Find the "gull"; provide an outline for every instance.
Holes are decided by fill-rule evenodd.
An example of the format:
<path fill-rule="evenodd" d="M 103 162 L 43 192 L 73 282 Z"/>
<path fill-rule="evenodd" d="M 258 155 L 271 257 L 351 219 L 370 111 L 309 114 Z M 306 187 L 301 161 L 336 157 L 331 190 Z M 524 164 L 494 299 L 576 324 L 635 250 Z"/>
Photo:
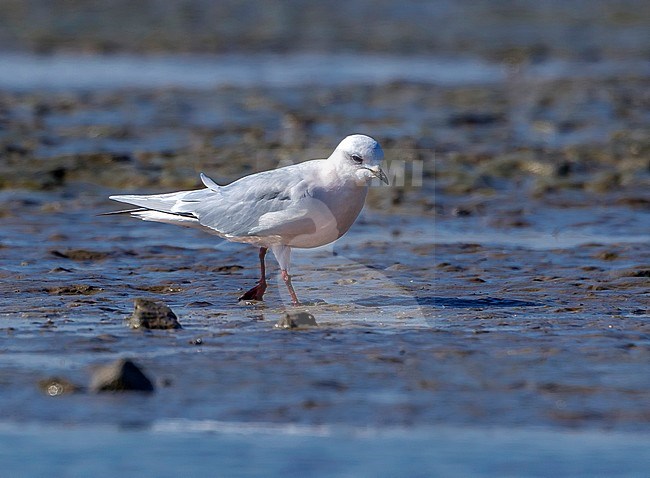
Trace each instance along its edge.
<path fill-rule="evenodd" d="M 378 142 L 366 135 L 356 134 L 344 138 L 327 159 L 316 159 L 246 176 L 224 186 L 219 185 L 201 172 L 200 177 L 205 188 L 201 189 L 150 195 L 114 195 L 109 199 L 137 206 L 137 209 L 118 211 L 144 220 L 198 228 L 230 241 L 251 244 L 259 247 L 260 277 L 255 286 L 239 297 L 239 301 L 262 300 L 267 287 L 265 264 L 266 253 L 270 248 L 279 263 L 282 277 L 294 305 L 300 305 L 289 275 L 291 249 L 296 248 L 312 248 L 329 244 L 344 235 L 353 224 L 363 207 L 371 179 L 378 178 L 388 185 L 388 180 L 380 165 L 385 155 Z"/>

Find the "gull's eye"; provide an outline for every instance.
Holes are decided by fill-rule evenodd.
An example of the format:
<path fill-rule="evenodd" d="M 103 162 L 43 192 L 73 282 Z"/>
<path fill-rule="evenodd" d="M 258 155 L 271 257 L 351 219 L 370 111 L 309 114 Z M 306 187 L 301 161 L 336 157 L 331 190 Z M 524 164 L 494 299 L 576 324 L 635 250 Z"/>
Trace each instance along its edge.
<path fill-rule="evenodd" d="M 355 154 L 351 155 L 351 158 L 355 163 L 360 164 L 363 162 L 362 158 L 358 155 Z"/>

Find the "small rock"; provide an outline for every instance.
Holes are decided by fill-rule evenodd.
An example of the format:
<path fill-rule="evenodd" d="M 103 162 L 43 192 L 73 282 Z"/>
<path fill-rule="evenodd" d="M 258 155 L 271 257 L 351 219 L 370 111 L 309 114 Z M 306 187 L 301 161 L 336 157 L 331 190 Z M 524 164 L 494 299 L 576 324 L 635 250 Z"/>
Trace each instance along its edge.
<path fill-rule="evenodd" d="M 100 251 L 93 251 L 81 249 L 69 249 L 64 251 L 54 250 L 50 251 L 52 255 L 57 256 L 55 257 L 70 259 L 76 261 L 94 261 L 103 260 L 109 257 L 111 253 Z"/>
<path fill-rule="evenodd" d="M 243 269 L 243 266 L 235 264 L 233 265 L 229 265 L 219 266 L 213 269 L 214 271 L 229 274 L 240 270 Z"/>
<path fill-rule="evenodd" d="M 275 325 L 276 328 L 290 329 L 297 328 L 318 326 L 314 316 L 308 312 L 302 311 L 292 311 L 286 313 L 285 317 L 279 320 Z"/>
<path fill-rule="evenodd" d="M 399 263 L 396 263 L 392 265 L 385 268 L 384 270 L 389 271 L 407 271 L 411 269 L 412 268 L 407 265 Z"/>
<path fill-rule="evenodd" d="M 195 301 L 188 304 L 186 305 L 189 307 L 211 307 L 215 304 L 213 304 L 207 301 Z"/>
<path fill-rule="evenodd" d="M 473 212 L 472 210 L 468 208 L 458 207 L 454 207 L 451 212 L 452 215 L 456 217 L 464 217 L 471 216 Z"/>
<path fill-rule="evenodd" d="M 133 313 L 128 320 L 130 327 L 135 329 L 139 328 L 156 329 L 178 329 L 182 327 L 173 311 L 163 302 L 140 298 L 134 300 L 135 309 Z"/>
<path fill-rule="evenodd" d="M 57 377 L 50 377 L 38 381 L 38 385 L 39 389 L 48 395 L 53 397 L 77 392 L 81 391 L 81 387 L 74 384 L 65 378 Z"/>
<path fill-rule="evenodd" d="M 112 364 L 98 368 L 92 376 L 90 388 L 94 393 L 105 392 L 137 391 L 148 392 L 154 392 L 154 387 L 151 381 L 141 370 L 138 366 L 128 359 L 120 359 Z"/>
<path fill-rule="evenodd" d="M 635 271 L 631 273 L 630 277 L 649 278 L 650 278 L 650 269 L 645 269 L 641 270 Z"/>
<path fill-rule="evenodd" d="M 499 114 L 475 112 L 467 112 L 452 116 L 449 120 L 449 124 L 452 126 L 481 126 L 496 123 L 503 121 L 503 116 Z"/>
<path fill-rule="evenodd" d="M 338 285 L 349 285 L 354 284 L 358 281 L 357 280 L 350 278 L 344 278 L 342 279 L 338 279 L 335 283 Z"/>
<path fill-rule="evenodd" d="M 92 295 L 104 290 L 102 288 L 86 284 L 72 284 L 74 285 L 61 286 L 53 287 L 45 289 L 46 292 L 52 295 Z"/>
<path fill-rule="evenodd" d="M 602 251 L 596 255 L 596 258 L 606 261 L 611 261 L 615 260 L 619 258 L 619 254 L 617 252 L 611 251 Z"/>
<path fill-rule="evenodd" d="M 348 389 L 348 386 L 338 381 L 334 380 L 321 380 L 312 382 L 312 386 L 319 388 L 329 389 L 340 392 Z"/>

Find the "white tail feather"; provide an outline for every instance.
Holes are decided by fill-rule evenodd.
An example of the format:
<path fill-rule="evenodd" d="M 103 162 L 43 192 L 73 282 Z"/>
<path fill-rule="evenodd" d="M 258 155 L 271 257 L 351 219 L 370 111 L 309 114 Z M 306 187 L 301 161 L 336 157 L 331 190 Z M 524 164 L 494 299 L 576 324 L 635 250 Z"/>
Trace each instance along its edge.
<path fill-rule="evenodd" d="M 188 193 L 193 191 L 180 191 L 178 192 L 155 195 L 120 195 L 110 196 L 109 198 L 116 201 L 164 212 L 172 212 L 175 205 Z"/>

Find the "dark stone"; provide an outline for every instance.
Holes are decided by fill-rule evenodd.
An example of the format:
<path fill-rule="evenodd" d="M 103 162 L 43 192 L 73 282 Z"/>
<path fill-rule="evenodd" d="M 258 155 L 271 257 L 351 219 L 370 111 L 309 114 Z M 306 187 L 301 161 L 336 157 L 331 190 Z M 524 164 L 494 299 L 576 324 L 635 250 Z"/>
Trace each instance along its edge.
<path fill-rule="evenodd" d="M 105 392 L 115 392 L 130 391 L 153 392 L 154 387 L 151 381 L 141 370 L 135 363 L 128 359 L 120 359 L 112 364 L 98 368 L 92 376 L 90 388 L 94 393 Z"/>
<path fill-rule="evenodd" d="M 210 302 L 206 301 L 195 301 L 188 304 L 186 305 L 189 307 L 212 307 L 214 304 Z"/>
<path fill-rule="evenodd" d="M 86 284 L 72 284 L 74 285 L 62 286 L 54 287 L 45 289 L 49 294 L 56 295 L 92 295 L 97 293 L 103 291 L 103 289 L 98 287 Z"/>
<path fill-rule="evenodd" d="M 4 146 L 5 152 L 5 153 L 10 154 L 15 154 L 21 156 L 25 156 L 29 154 L 30 153 L 29 149 L 17 144 L 8 144 Z"/>
<path fill-rule="evenodd" d="M 573 169 L 571 162 L 567 161 L 562 161 L 558 166 L 557 164 L 556 170 L 555 172 L 557 176 L 562 177 L 568 177 L 572 171 Z"/>
<path fill-rule="evenodd" d="M 67 172 L 66 168 L 62 167 L 58 167 L 50 171 L 50 175 L 53 180 L 55 186 L 60 186 L 64 184 Z"/>
<path fill-rule="evenodd" d="M 232 273 L 240 270 L 243 269 L 243 266 L 235 264 L 231 265 L 225 265 L 214 268 L 214 271 L 222 273 Z"/>
<path fill-rule="evenodd" d="M 154 329 L 178 329 L 182 328 L 174 312 L 163 302 L 140 298 L 134 300 L 135 307 L 133 313 L 129 318 L 129 326 L 135 329 L 139 328 Z"/>
<path fill-rule="evenodd" d="M 454 207 L 451 213 L 453 216 L 460 217 L 464 217 L 471 216 L 472 214 L 472 210 L 470 209 L 465 208 L 461 207 Z"/>
<path fill-rule="evenodd" d="M 111 159 L 113 162 L 120 163 L 127 163 L 132 161 L 132 159 L 131 155 L 127 154 L 119 153 L 115 153 L 111 155 Z"/>
<path fill-rule="evenodd" d="M 617 252 L 611 251 L 602 251 L 596 255 L 596 258 L 606 261 L 611 261 L 615 260 L 619 258 L 619 254 Z"/>
<path fill-rule="evenodd" d="M 504 117 L 500 114 L 470 112 L 458 114 L 450 118 L 449 123 L 452 126 L 475 126 L 490 125 L 504 121 Z"/>
<path fill-rule="evenodd" d="M 641 277 L 650 278 L 650 269 L 646 269 L 642 270 L 636 271 L 631 274 L 631 277 Z"/>
<path fill-rule="evenodd" d="M 103 260 L 110 256 L 110 253 L 106 252 L 98 251 L 92 251 L 81 249 L 69 249 L 64 251 L 54 250 L 50 251 L 52 255 L 57 257 L 64 258 L 76 261 L 94 261 Z"/>
<path fill-rule="evenodd" d="M 314 316 L 308 312 L 302 311 L 293 311 L 285 313 L 287 314 L 274 325 L 278 328 L 288 329 L 318 326 Z"/>
<path fill-rule="evenodd" d="M 335 380 L 320 380 L 318 381 L 312 382 L 312 386 L 319 388 L 328 389 L 340 392 L 344 391 L 349 388 L 344 384 Z"/>

